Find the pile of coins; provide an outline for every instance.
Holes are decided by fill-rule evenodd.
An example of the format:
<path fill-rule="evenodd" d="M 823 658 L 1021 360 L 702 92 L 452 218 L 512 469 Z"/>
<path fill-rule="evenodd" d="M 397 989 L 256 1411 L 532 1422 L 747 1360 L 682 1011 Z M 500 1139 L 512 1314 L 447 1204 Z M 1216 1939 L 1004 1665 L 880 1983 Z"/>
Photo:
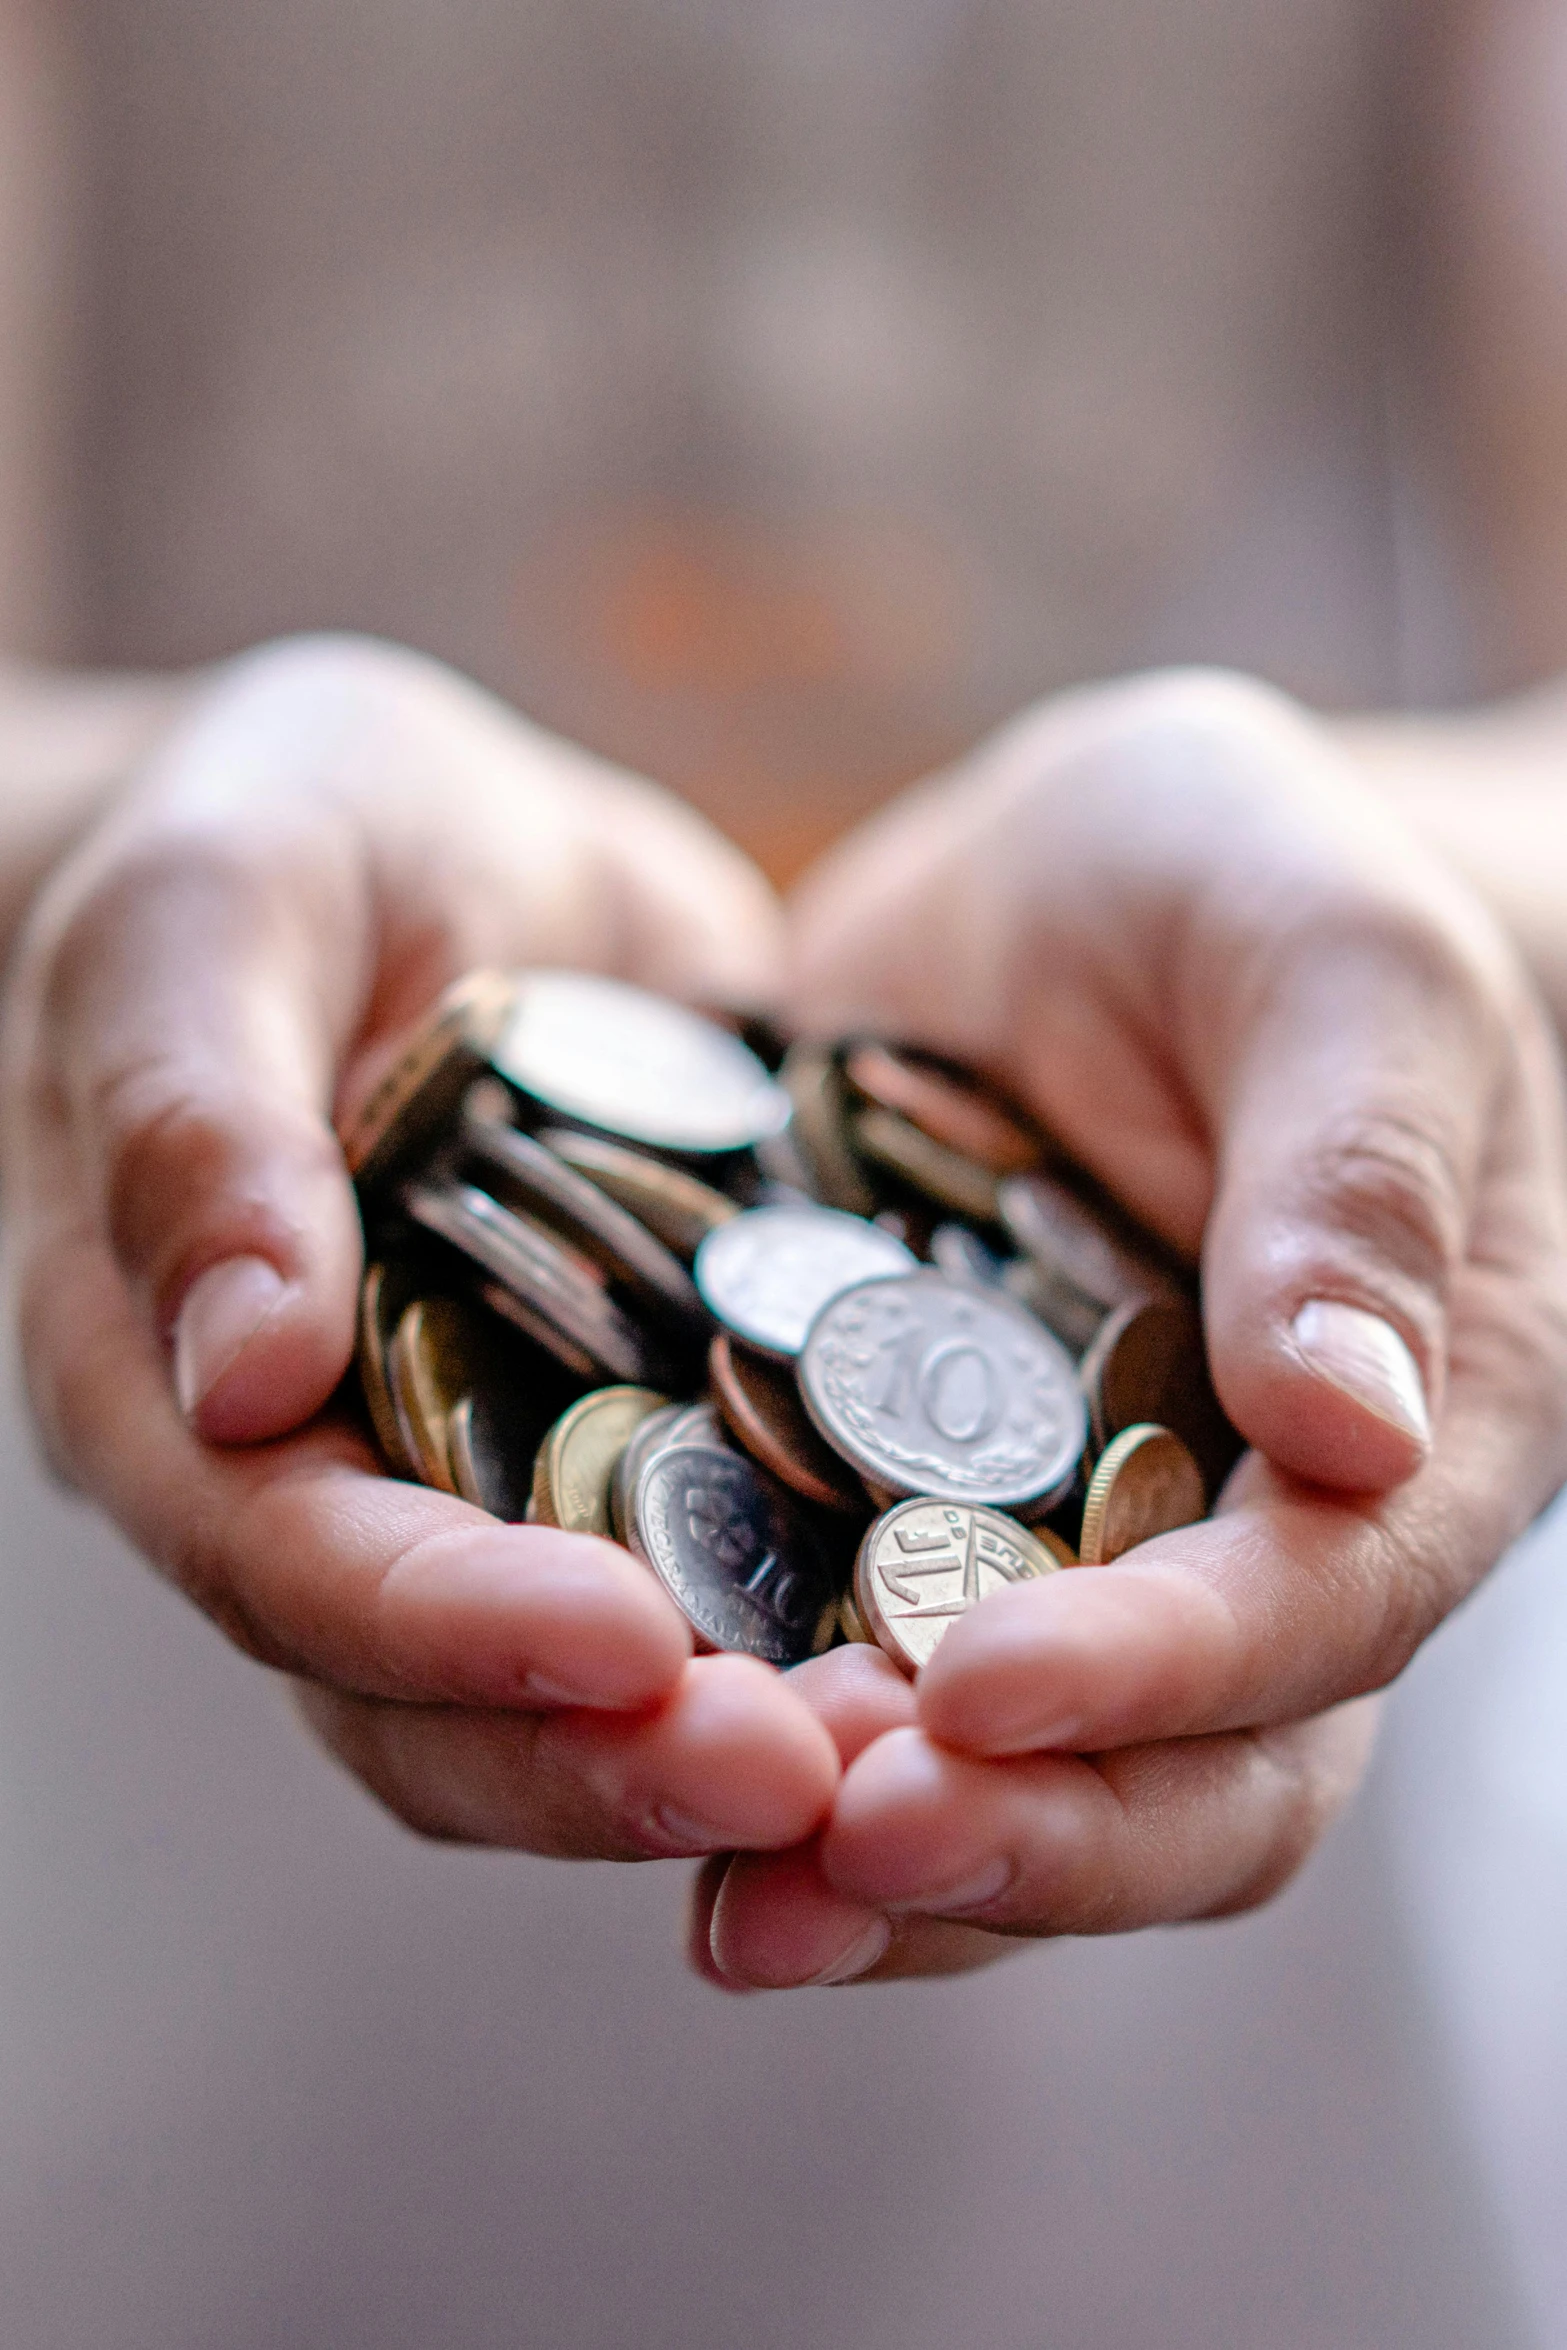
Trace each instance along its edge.
<path fill-rule="evenodd" d="M 910 1673 L 926 1662 L 950 1623 L 993 1589 L 1079 1564 L 1098 1564 L 1204 1513 L 1239 1448 L 1210 1387 L 1193 1279 L 988 1083 L 930 1052 L 865 1037 L 788 1044 L 753 1029 L 744 1035 L 628 985 L 579 972 L 475 973 L 442 998 L 343 1134 L 367 1232 L 357 1360 L 368 1412 L 387 1466 L 496 1515 L 619 1539 L 657 1576 L 703 1645 L 790 1666 L 843 1640 L 877 1642 Z"/>

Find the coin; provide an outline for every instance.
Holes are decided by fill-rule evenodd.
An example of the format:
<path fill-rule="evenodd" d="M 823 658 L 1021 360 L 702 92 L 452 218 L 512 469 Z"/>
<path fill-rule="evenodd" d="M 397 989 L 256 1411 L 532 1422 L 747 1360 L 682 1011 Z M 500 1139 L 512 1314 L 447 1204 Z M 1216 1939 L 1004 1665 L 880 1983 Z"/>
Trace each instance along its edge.
<path fill-rule="evenodd" d="M 935 1272 L 920 1272 L 858 1285 L 835 1298 L 816 1316 L 800 1359 L 800 1386 L 805 1405 L 822 1434 L 867 1480 L 884 1490 L 1000 1506 L 1042 1500 L 1066 1487 L 1084 1446 L 1086 1414 L 1071 1359 L 1049 1333 L 1006 1297 L 957 1287 Z"/>
<path fill-rule="evenodd" d="M 715 1649 L 752 1655 L 781 1668 L 808 1658 L 826 1604 L 840 1581 L 826 1543 L 803 1505 L 784 1486 L 743 1455 L 719 1446 L 685 1443 L 659 1449 L 642 1469 L 631 1501 L 632 1546 L 646 1559 L 701 1639 Z"/>
<path fill-rule="evenodd" d="M 734 1035 L 685 1008 L 618 980 L 575 971 L 530 971 L 519 976 L 511 1015 L 492 1051 L 493 1065 L 519 1092 L 552 1113 L 627 1140 L 684 1155 L 722 1154 L 750 1147 L 784 1127 L 789 1102 L 755 1055 Z"/>
<path fill-rule="evenodd" d="M 859 1111 L 848 1122 L 853 1147 L 865 1158 L 899 1178 L 939 1206 L 987 1223 L 994 1221 L 997 1213 L 997 1180 L 989 1169 L 929 1137 L 910 1121 L 892 1112 L 876 1108 Z"/>
<path fill-rule="evenodd" d="M 1043 1148 L 1042 1137 L 1022 1112 L 1008 1107 L 995 1090 L 968 1072 L 924 1054 L 866 1041 L 853 1044 L 844 1055 L 843 1068 L 848 1082 L 866 1101 L 913 1124 L 926 1136 L 998 1177 L 1016 1175 L 1037 1165 Z"/>
<path fill-rule="evenodd" d="M 953 1621 L 995 1590 L 1058 1570 L 1057 1558 L 1013 1520 L 989 1508 L 920 1497 L 902 1503 L 872 1524 L 859 1549 L 854 1578 L 854 1604 L 862 1622 L 883 1649 L 911 1675 L 928 1662 Z"/>
<path fill-rule="evenodd" d="M 720 1332 L 712 1340 L 709 1356 L 709 1375 L 715 1400 L 727 1425 L 744 1449 L 803 1498 L 827 1509 L 863 1515 L 864 1491 L 842 1460 L 826 1445 L 806 1415 L 791 1371 Z"/>
<path fill-rule="evenodd" d="M 361 1286 L 358 1309 L 356 1358 L 361 1384 L 376 1438 L 388 1466 L 399 1476 L 418 1481 L 420 1472 L 410 1431 L 405 1430 L 389 1378 L 388 1355 L 397 1324 L 419 1290 L 422 1269 L 410 1264 L 391 1267 L 378 1261 L 368 1264 Z"/>
<path fill-rule="evenodd" d="M 1194 1302 L 1174 1294 L 1130 1303 L 1108 1318 L 1078 1368 L 1088 1402 L 1095 1445 L 1101 1451 L 1124 1429 L 1147 1422 L 1166 1426 L 1179 1436 L 1197 1460 L 1210 1494 L 1217 1492 L 1240 1450 L 1240 1440 L 1224 1415 L 1211 1385 L 1200 1313 Z"/>
<path fill-rule="evenodd" d="M 633 1496 L 637 1478 L 655 1450 L 681 1442 L 723 1444 L 718 1417 L 710 1405 L 700 1404 L 672 1404 L 651 1414 L 633 1429 L 612 1472 L 610 1495 L 611 1525 L 616 1540 L 629 1545 Z"/>
<path fill-rule="evenodd" d="M 1107 1313 L 1143 1299 L 1178 1293 L 1172 1263 L 1154 1246 L 1142 1247 L 1132 1235 L 1128 1220 L 1113 1216 L 1108 1206 L 1097 1210 L 1059 1179 L 1042 1171 L 1007 1181 L 999 1187 L 997 1203 L 1000 1219 L 1036 1277 L 1027 1290 L 1027 1301 L 1069 1344 L 1085 1350 Z"/>
<path fill-rule="evenodd" d="M 1102 1455 L 1091 1478 L 1083 1519 L 1081 1554 L 1084 1564 L 1106 1564 L 1158 1535 L 1195 1522 L 1203 1516 L 1206 1502 L 1202 1473 L 1187 1447 L 1165 1427 L 1136 1424 L 1119 1433 Z"/>
<path fill-rule="evenodd" d="M 846 1643 L 860 1645 L 877 1645 L 872 1635 L 866 1628 L 855 1604 L 852 1589 L 840 1595 L 837 1605 L 839 1627 Z"/>
<path fill-rule="evenodd" d="M 642 1307 L 704 1337 L 709 1323 L 687 1269 L 641 1222 L 538 1140 L 493 1117 L 480 1116 L 471 1107 L 462 1117 L 461 1140 L 465 1152 L 478 1161 L 496 1188 L 557 1229 L 610 1276 L 634 1292 Z"/>
<path fill-rule="evenodd" d="M 413 1301 L 399 1319 L 388 1356 L 389 1382 L 422 1482 L 453 1495 L 457 1490 L 447 1444 L 447 1420 L 453 1408 L 469 1391 L 468 1353 L 477 1343 L 475 1310 L 454 1298 L 436 1297 Z"/>
<path fill-rule="evenodd" d="M 553 1127 L 541 1130 L 537 1139 L 633 1215 L 674 1254 L 689 1263 L 709 1231 L 740 1213 L 737 1203 L 686 1171 L 588 1133 Z"/>
<path fill-rule="evenodd" d="M 456 1491 L 462 1499 L 509 1524 L 527 1520 L 531 1474 L 532 1447 L 520 1437 L 515 1422 L 498 1426 L 495 1413 L 485 1401 L 471 1394 L 462 1398 L 449 1414 L 446 1427 L 446 1448 Z"/>
<path fill-rule="evenodd" d="M 841 1071 L 832 1048 L 817 1043 L 799 1043 L 789 1048 L 779 1076 L 792 1107 L 788 1138 L 802 1166 L 812 1195 L 823 1204 L 855 1215 L 870 1216 L 877 1202 L 848 1141 Z"/>
<path fill-rule="evenodd" d="M 408 1184 L 401 1195 L 404 1209 L 417 1225 L 441 1238 L 491 1278 L 484 1298 L 583 1377 L 605 1376 L 643 1384 L 658 1366 L 650 1341 L 609 1299 L 593 1266 L 529 1218 L 512 1212 L 473 1185 L 455 1182 Z"/>
<path fill-rule="evenodd" d="M 362 1189 L 371 1188 L 399 1166 L 408 1164 L 454 1117 L 466 1087 L 488 1067 L 488 1056 L 509 1015 L 516 983 L 506 974 L 478 970 L 446 990 L 409 1037 L 398 1056 L 361 1106 L 344 1124 L 339 1135 L 348 1167 Z"/>
<path fill-rule="evenodd" d="M 635 1430 L 651 1416 L 668 1407 L 669 1399 L 648 1388 L 621 1385 L 598 1390 L 574 1403 L 546 1436 L 536 1455 L 531 1494 L 534 1521 L 566 1530 L 612 1538 L 611 1487 L 615 1467 Z"/>
<path fill-rule="evenodd" d="M 999 1257 L 966 1225 L 947 1222 L 936 1226 L 930 1237 L 930 1259 L 933 1266 L 949 1280 L 959 1285 L 988 1290 L 1000 1287 L 1006 1270 L 1005 1261 Z"/>
<path fill-rule="evenodd" d="M 718 1320 L 752 1346 L 783 1360 L 797 1356 L 817 1311 L 841 1290 L 872 1278 L 911 1271 L 917 1262 L 901 1242 L 875 1225 L 836 1210 L 811 1205 L 763 1207 L 742 1214 L 711 1233 L 698 1251 L 693 1272 L 704 1303 Z"/>

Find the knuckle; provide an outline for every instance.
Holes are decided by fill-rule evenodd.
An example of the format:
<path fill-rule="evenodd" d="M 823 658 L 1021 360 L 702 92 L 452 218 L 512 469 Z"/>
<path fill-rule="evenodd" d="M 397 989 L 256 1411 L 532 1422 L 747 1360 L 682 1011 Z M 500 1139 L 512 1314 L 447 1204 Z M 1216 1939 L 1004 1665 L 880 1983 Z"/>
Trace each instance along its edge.
<path fill-rule="evenodd" d="M 1467 1181 L 1450 1141 L 1415 1105 L 1348 1112 L 1319 1136 L 1298 1165 L 1297 1180 L 1306 1210 L 1349 1243 L 1354 1258 L 1372 1260 L 1378 1268 L 1390 1267 L 1415 1284 L 1444 1293 L 1463 1254 L 1467 1224 Z"/>

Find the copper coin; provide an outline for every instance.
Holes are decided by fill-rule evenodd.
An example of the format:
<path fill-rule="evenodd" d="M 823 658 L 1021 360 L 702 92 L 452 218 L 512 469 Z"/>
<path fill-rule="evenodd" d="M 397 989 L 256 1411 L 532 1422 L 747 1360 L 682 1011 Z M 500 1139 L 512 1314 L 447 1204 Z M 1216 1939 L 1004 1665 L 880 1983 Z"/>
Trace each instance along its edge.
<path fill-rule="evenodd" d="M 1165 1427 L 1137 1424 L 1119 1433 L 1096 1464 L 1084 1509 L 1081 1548 L 1082 1562 L 1089 1565 L 1108 1564 L 1147 1540 L 1202 1519 L 1206 1504 L 1203 1477 L 1189 1449 Z"/>
<path fill-rule="evenodd" d="M 826 1445 L 806 1415 L 792 1371 L 720 1332 L 714 1336 L 709 1353 L 709 1373 L 714 1397 L 726 1423 L 745 1450 L 807 1500 L 827 1509 L 863 1515 L 864 1491 L 839 1457 Z"/>
<path fill-rule="evenodd" d="M 1239 1453 L 1240 1441 L 1225 1417 L 1211 1385 L 1200 1313 L 1195 1303 L 1174 1293 L 1129 1303 L 1108 1317 L 1079 1366 L 1079 1375 L 1088 1401 L 1095 1448 L 1102 1451 L 1121 1430 L 1147 1422 L 1168 1427 L 1182 1439 L 1202 1469 L 1209 1493 L 1215 1493 Z"/>
<path fill-rule="evenodd" d="M 610 1492 L 615 1468 L 633 1434 L 645 1421 L 668 1406 L 669 1399 L 648 1388 L 622 1385 L 599 1390 L 576 1401 L 551 1429 L 538 1450 L 531 1490 L 534 1522 L 576 1532 L 614 1538 Z"/>
<path fill-rule="evenodd" d="M 509 975 L 479 970 L 447 989 L 411 1034 L 399 1054 L 366 1099 L 340 1126 L 340 1138 L 348 1167 L 362 1188 L 374 1185 L 398 1167 L 410 1164 L 454 1119 L 466 1088 L 489 1067 L 489 1055 L 509 1016 L 516 984 Z"/>
<path fill-rule="evenodd" d="M 836 1595 L 839 1574 L 819 1527 L 797 1497 L 744 1455 L 718 1445 L 682 1443 L 655 1450 L 637 1478 L 629 1520 L 632 1548 L 649 1563 L 700 1639 L 716 1650 L 753 1655 L 782 1669 L 810 1657 L 827 1601 Z"/>
<path fill-rule="evenodd" d="M 847 1128 L 854 1148 L 865 1159 L 891 1173 L 938 1206 L 986 1223 L 996 1220 L 998 1180 L 984 1165 L 949 1148 L 894 1112 L 872 1107 L 853 1114 Z"/>
<path fill-rule="evenodd" d="M 613 1199 L 677 1256 L 688 1264 L 708 1233 L 740 1212 L 739 1204 L 686 1171 L 591 1134 L 553 1127 L 540 1130 L 537 1140 Z"/>
<path fill-rule="evenodd" d="M 902 1503 L 872 1524 L 861 1545 L 854 1576 L 854 1603 L 860 1619 L 879 1645 L 911 1675 L 928 1662 L 953 1622 L 994 1591 L 1059 1570 L 1057 1558 L 1034 1535 L 1000 1512 L 967 1504 L 917 1498 Z"/>
<path fill-rule="evenodd" d="M 851 1045 L 844 1057 L 844 1071 L 850 1085 L 868 1102 L 913 1124 L 928 1138 L 999 1177 L 1014 1175 L 1038 1165 L 1043 1138 L 1021 1112 L 1012 1110 L 983 1081 L 923 1056 L 870 1041 Z"/>
<path fill-rule="evenodd" d="M 877 1645 L 871 1633 L 866 1629 L 855 1603 L 851 1589 L 840 1595 L 837 1605 L 839 1627 L 846 1644 Z"/>

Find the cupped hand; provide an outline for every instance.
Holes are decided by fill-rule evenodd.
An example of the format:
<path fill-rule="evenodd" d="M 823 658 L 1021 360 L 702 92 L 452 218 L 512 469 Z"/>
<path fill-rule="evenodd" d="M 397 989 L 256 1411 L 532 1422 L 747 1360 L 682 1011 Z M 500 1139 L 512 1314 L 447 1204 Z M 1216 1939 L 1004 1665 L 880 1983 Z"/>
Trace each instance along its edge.
<path fill-rule="evenodd" d="M 938 1045 L 995 1072 L 1145 1221 L 1202 1266 L 1208 1347 L 1219 1396 L 1250 1446 L 1211 1521 L 1150 1542 L 1113 1566 L 1068 1571 L 994 1596 L 958 1622 L 912 1690 L 840 1654 L 798 1676 L 838 1739 L 846 1770 L 826 1833 L 805 1848 L 708 1872 L 695 1931 L 702 1965 L 731 1984 L 767 1985 L 960 1968 L 1022 1936 L 1105 1931 L 1225 1913 L 1264 1899 L 1291 1875 L 1358 1780 L 1379 1691 L 1547 1501 L 1567 1473 L 1567 1193 L 1556 1047 L 1512 951 L 1484 912 L 1362 789 L 1327 731 L 1263 688 L 1195 673 L 1080 694 L 1026 716 L 955 774 L 922 788 L 864 829 L 811 879 L 794 909 L 793 1011 L 824 1032 L 864 1024 Z"/>
<path fill-rule="evenodd" d="M 305 1711 L 336 1752 L 403 1818 L 428 1833 L 562 1854 L 636 1855 L 795 1845 L 825 1815 L 839 1770 L 829 1734 L 781 1678 L 744 1658 L 693 1658 L 686 1628 L 650 1576 L 608 1542 L 497 1523 L 456 1500 L 380 1476 L 354 1426 L 326 1409 L 350 1361 L 362 1248 L 355 1201 L 331 1125 L 335 1096 L 362 1095 L 410 1022 L 449 980 L 476 965 L 567 963 L 610 971 L 692 999 L 757 999 L 776 978 L 778 913 L 760 877 L 698 819 L 646 786 L 537 731 L 432 663 L 361 641 L 317 639 L 276 646 L 216 674 L 105 823 L 56 876 L 33 916 L 11 987 L 3 1107 L 7 1231 L 32 1403 L 53 1463 L 245 1648 L 300 1681 Z"/>

